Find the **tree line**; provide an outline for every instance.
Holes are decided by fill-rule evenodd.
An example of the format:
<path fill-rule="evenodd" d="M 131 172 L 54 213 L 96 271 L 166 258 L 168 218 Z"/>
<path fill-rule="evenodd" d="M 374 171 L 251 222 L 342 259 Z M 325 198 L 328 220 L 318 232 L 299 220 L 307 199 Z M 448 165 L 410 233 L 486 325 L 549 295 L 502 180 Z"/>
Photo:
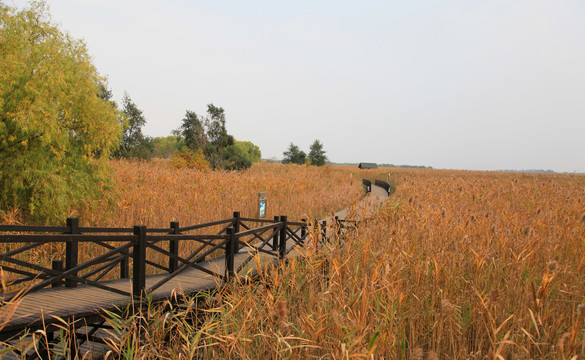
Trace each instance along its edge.
<path fill-rule="evenodd" d="M 283 157 L 282 164 L 307 164 L 319 166 L 322 166 L 326 164 L 328 159 L 325 154 L 326 153 L 321 142 L 317 138 L 312 144 L 308 155 L 303 151 L 296 145 L 291 142 L 288 149 L 283 153 Z"/>
<path fill-rule="evenodd" d="M 227 133 L 225 110 L 210 103 L 203 118 L 188 110 L 180 127 L 169 137 L 152 139 L 141 131 L 146 122 L 142 112 L 127 93 L 123 96 L 121 109 L 113 100 L 105 78 L 98 73 L 83 41 L 75 39 L 53 24 L 46 4 L 41 1 L 31 3 L 21 11 L 0 2 L 0 216 L 4 211 L 18 209 L 28 219 L 36 222 L 55 223 L 72 214 L 71 205 L 89 209 L 99 203 L 114 203 L 115 187 L 108 162 L 110 158 L 124 158 L 147 159 L 157 155 L 174 156 L 173 165 L 217 169 L 244 169 L 260 159 L 260 149 L 252 143 L 238 141 Z"/>
<path fill-rule="evenodd" d="M 207 112 L 205 116 L 199 116 L 195 111 L 187 110 L 180 127 L 172 132 L 170 136 L 153 138 L 143 134 L 142 128 L 146 123 L 143 113 L 126 92 L 122 101 L 122 107 L 120 121 L 122 132 L 119 148 L 112 153 L 115 158 L 137 159 L 146 160 L 153 158 L 172 158 L 172 164 L 178 168 L 183 168 L 241 170 L 249 168 L 253 163 L 261 160 L 261 153 L 259 147 L 248 141 L 238 141 L 231 135 L 227 134 L 225 110 L 212 104 L 207 104 Z M 103 88 L 101 92 L 103 99 L 111 102 L 112 92 Z"/>
<path fill-rule="evenodd" d="M 203 115 L 187 109 L 179 127 L 170 136 L 154 138 L 145 135 L 142 130 L 146 122 L 143 112 L 126 92 L 119 107 L 104 77 L 100 75 L 87 51 L 85 43 L 60 30 L 52 21 L 46 3 L 38 0 L 20 11 L 0 2 L 0 219 L 9 211 L 16 211 L 23 215 L 23 219 L 37 222 L 56 223 L 73 214 L 72 207 L 89 211 L 97 204 L 115 204 L 115 186 L 109 162 L 110 158 L 147 160 L 156 157 L 171 158 L 172 165 L 178 168 L 240 170 L 248 168 L 261 158 L 260 148 L 249 141 L 239 141 L 227 132 L 225 109 L 210 103 Z M 327 161 L 321 142 L 316 139 L 307 155 L 292 143 L 284 155 L 284 163 L 324 165 Z"/>
<path fill-rule="evenodd" d="M 225 112 L 223 108 L 208 104 L 206 117 L 201 117 L 192 111 L 187 110 L 179 129 L 172 131 L 175 137 L 183 142 L 185 146 L 178 151 L 173 158 L 173 163 L 178 167 L 184 166 L 201 169 L 210 168 L 215 169 L 238 170 L 247 169 L 255 162 L 260 161 L 261 157 L 260 148 L 249 141 L 236 141 L 233 136 L 228 134 L 225 125 Z"/>

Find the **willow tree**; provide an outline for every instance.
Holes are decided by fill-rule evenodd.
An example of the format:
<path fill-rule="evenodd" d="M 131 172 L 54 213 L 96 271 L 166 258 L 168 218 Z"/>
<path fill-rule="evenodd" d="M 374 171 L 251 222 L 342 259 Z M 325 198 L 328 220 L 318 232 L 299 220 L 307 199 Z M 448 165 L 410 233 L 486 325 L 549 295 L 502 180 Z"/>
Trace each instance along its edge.
<path fill-rule="evenodd" d="M 119 113 L 114 104 L 102 98 L 101 91 L 104 86 L 104 80 L 98 73 L 82 41 L 73 39 L 51 22 L 47 7 L 44 2 L 32 2 L 27 9 L 20 10 L 0 5 L 0 209 L 19 208 L 30 217 L 37 221 L 53 222 L 77 208 L 99 201 L 109 185 L 109 172 L 106 161 L 120 139 Z"/>

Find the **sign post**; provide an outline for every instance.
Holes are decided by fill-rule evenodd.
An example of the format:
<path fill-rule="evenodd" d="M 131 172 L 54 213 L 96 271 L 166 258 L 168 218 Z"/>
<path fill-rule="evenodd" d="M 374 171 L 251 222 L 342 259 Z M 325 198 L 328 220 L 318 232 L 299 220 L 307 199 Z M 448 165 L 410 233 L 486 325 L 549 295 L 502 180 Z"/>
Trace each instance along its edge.
<path fill-rule="evenodd" d="M 267 203 L 266 192 L 259 192 L 258 195 L 258 209 L 259 209 L 258 213 L 258 217 L 262 219 L 266 218 L 266 213 Z"/>

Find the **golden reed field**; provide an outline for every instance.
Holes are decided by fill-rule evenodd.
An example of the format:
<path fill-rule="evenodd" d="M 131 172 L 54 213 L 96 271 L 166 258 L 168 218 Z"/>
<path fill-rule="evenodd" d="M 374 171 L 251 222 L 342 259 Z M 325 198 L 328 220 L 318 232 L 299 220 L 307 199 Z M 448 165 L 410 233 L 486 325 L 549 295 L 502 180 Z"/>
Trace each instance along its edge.
<path fill-rule="evenodd" d="M 110 162 L 116 187 L 113 206 L 105 201 L 92 207 L 84 206 L 71 209 L 71 216 L 79 216 L 81 226 L 114 227 L 131 227 L 135 225 L 145 225 L 149 227 L 169 227 L 171 221 L 179 221 L 181 226 L 193 225 L 232 217 L 234 211 L 240 211 L 243 217 L 258 217 L 258 192 L 267 192 L 267 218 L 271 219 L 276 215 L 286 215 L 292 220 L 320 218 L 352 204 L 359 200 L 363 194 L 361 179 L 353 172 L 343 168 L 329 167 L 320 168 L 314 167 L 265 163 L 257 163 L 247 171 L 199 171 L 187 169 L 175 169 L 169 160 L 137 161 L 118 160 Z M 65 245 L 60 243 L 44 245 L 19 255 L 21 259 L 49 267 L 53 259 L 65 259 Z M 104 253 L 108 250 L 89 243 L 80 243 L 80 261 L 86 261 Z M 21 224 L 19 211 L 15 210 L 0 216 L 0 224 Z M 190 243 L 180 248 L 180 254 L 185 256 L 199 243 Z M 2 280 L 8 282 L 20 276 L 13 273 L 2 273 Z M 155 254 L 151 260 L 163 263 L 162 254 Z M 222 227 L 215 227 L 200 232 L 214 233 Z M 112 279 L 119 275 L 113 271 L 103 279 Z M 9 247 L 3 247 L 4 251 L 10 251 Z M 21 289 L 22 285 L 9 290 Z"/>
<path fill-rule="evenodd" d="M 113 211 L 104 208 L 99 212 L 81 214 L 80 220 L 88 225 L 103 226 L 122 226 L 145 225 L 152 227 L 168 227 L 170 221 L 178 221 L 184 226 L 207 222 L 232 217 L 233 211 L 240 211 L 244 217 L 258 217 L 258 192 L 267 192 L 267 217 L 271 218 L 276 215 L 288 215 L 290 219 L 313 218 L 325 215 L 354 203 L 363 194 L 361 180 L 348 171 L 333 167 L 323 168 L 265 163 L 258 163 L 246 171 L 199 171 L 187 169 L 176 169 L 172 167 L 170 161 L 162 160 L 147 162 L 112 161 L 119 192 L 119 199 Z"/>
<path fill-rule="evenodd" d="M 349 233 L 343 247 L 336 243 L 308 249 L 304 257 L 264 272 L 260 281 L 246 286 L 235 284 L 202 302 L 187 298 L 188 307 L 169 305 L 149 308 L 150 318 L 129 322 L 116 340 L 110 356 L 114 358 L 131 348 L 133 356 L 140 358 L 196 358 L 393 359 L 579 359 L 585 357 L 585 177 L 574 175 L 548 175 L 430 170 L 390 169 L 391 175 L 397 185 L 397 190 L 375 216 Z M 368 176 L 387 177 L 386 171 L 367 171 Z"/>
<path fill-rule="evenodd" d="M 256 217 L 258 210 L 258 192 L 266 192 L 268 200 L 267 217 L 278 215 L 288 215 L 290 219 L 299 220 L 304 217 L 310 219 L 326 215 L 352 204 L 363 195 L 361 181 L 357 171 L 334 167 L 321 168 L 304 166 L 258 163 L 247 171 L 199 171 L 187 169 L 174 169 L 169 160 L 155 160 L 148 162 L 117 160 L 110 162 L 117 191 L 115 205 L 98 204 L 92 211 L 72 209 L 71 216 L 79 216 L 81 226 L 99 226 L 130 227 L 134 225 L 145 225 L 149 227 L 168 227 L 170 221 L 178 221 L 184 226 L 207 222 L 231 217 L 234 211 L 240 211 L 243 217 Z M 15 210 L 1 215 L 0 220 L 3 224 L 20 223 L 19 211 Z"/>
<path fill-rule="evenodd" d="M 82 223 L 89 225 L 126 226 L 137 224 L 168 226 L 168 221 L 177 220 L 184 225 L 229 217 L 234 209 L 246 216 L 255 215 L 257 191 L 267 191 L 269 202 L 269 216 L 285 214 L 294 219 L 320 217 L 355 202 L 362 194 L 361 177 L 388 179 L 388 170 L 397 190 L 372 218 L 350 231 L 344 240 L 307 248 L 303 257 L 263 272 L 259 281 L 249 284 L 233 283 L 218 294 L 186 297 L 184 304 L 150 304 L 146 313 L 108 320 L 122 329 L 114 335 L 108 358 L 187 359 L 193 358 L 296 359 L 585 359 L 585 176 L 404 169 L 381 169 L 359 172 L 352 167 L 330 166 L 322 168 L 262 163 L 245 172 L 194 172 L 172 169 L 167 162 L 140 163 L 113 162 L 120 193 L 117 209 L 81 215 Z"/>

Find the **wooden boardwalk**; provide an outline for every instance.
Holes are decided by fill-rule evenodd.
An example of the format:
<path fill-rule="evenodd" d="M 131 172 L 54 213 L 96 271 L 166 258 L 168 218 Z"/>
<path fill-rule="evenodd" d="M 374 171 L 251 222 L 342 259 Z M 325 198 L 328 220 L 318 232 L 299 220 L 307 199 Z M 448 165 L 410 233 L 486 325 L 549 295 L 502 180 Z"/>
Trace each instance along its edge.
<path fill-rule="evenodd" d="M 231 230 L 225 232 L 226 228 L 214 235 L 214 241 L 226 238 L 226 232 L 236 239 L 235 243 L 249 245 L 229 254 L 229 240 L 224 240 L 223 247 L 225 254 L 209 259 L 193 257 L 200 251 L 211 244 L 204 245 L 189 256 L 180 257 L 155 246 L 157 235 L 143 237 L 145 242 L 151 241 L 148 245 L 172 259 L 179 265 L 184 264 L 186 269 L 176 270 L 170 264 L 168 269 L 160 264 L 158 268 L 169 271 L 154 275 L 143 275 L 144 279 L 143 289 L 155 289 L 146 293 L 154 302 L 171 298 L 177 292 L 189 294 L 215 290 L 225 284 L 230 269 L 233 276 L 253 276 L 258 274 L 259 269 L 278 262 L 283 257 L 300 256 L 302 241 L 312 241 L 304 223 L 289 223 L 297 227 L 289 227 L 285 217 L 262 226 L 255 228 L 245 222 L 255 219 L 240 219 L 238 214 L 236 219 L 228 219 L 215 222 L 214 226 L 227 223 Z M 10 313 L 11 300 L 4 303 L 0 317 L 0 338 L 6 340 L 20 333 L 25 329 L 50 329 L 51 325 L 82 320 L 81 325 L 103 320 L 104 311 L 116 311 L 124 308 L 138 299 L 130 294 L 136 289 L 135 277 L 104 281 L 83 284 L 78 277 L 71 277 L 71 271 L 66 269 L 57 274 L 49 269 L 41 268 L 45 283 L 73 279 L 79 283 L 74 287 L 47 287 L 28 293 L 20 299 L 14 300 L 15 311 Z M 341 221 L 358 220 L 373 213 L 388 196 L 388 192 L 381 187 L 371 186 L 371 192 L 357 204 L 341 211 L 324 220 L 331 224 L 337 219 Z M 109 248 L 113 254 L 109 264 L 117 265 L 117 262 L 133 259 L 133 263 L 141 262 L 136 254 L 132 254 L 130 245 L 138 244 L 136 240 L 118 248 L 111 246 Z M 198 239 L 201 243 L 203 235 L 187 235 L 177 232 L 172 235 L 160 235 L 158 241 L 174 241 L 172 236 L 178 236 L 177 242 Z M 205 226 L 197 225 L 179 229 L 177 224 L 176 230 L 186 231 Z M 14 264 L 10 257 L 5 252 L 0 260 Z M 14 235 L 4 235 L 2 242 L 7 243 L 13 240 Z M 107 240 L 83 240 L 88 242 L 92 241 L 100 245 Z M 233 226 L 241 230 L 234 235 Z M 44 242 L 33 237 L 31 241 Z M 75 268 L 77 261 L 70 265 Z M 124 234 L 123 239 L 130 238 Z M 133 273 L 137 271 L 135 266 Z"/>
<path fill-rule="evenodd" d="M 68 321 L 103 314 L 105 310 L 113 311 L 124 307 L 132 302 L 132 298 L 106 290 L 86 285 L 80 285 L 74 288 L 61 287 L 44 289 L 24 296 L 19 302 L 16 310 L 2 331 L 6 333 L 11 333 L 27 328 L 31 329 L 40 328 L 52 323 L 60 323 L 59 318 Z M 197 269 L 187 269 L 148 295 L 155 301 L 169 299 L 174 292 L 179 291 L 187 294 L 213 290 L 224 284 L 223 280 Z M 264 266 L 278 261 L 277 257 L 262 252 L 258 252 L 246 247 L 241 249 L 239 253 L 235 255 L 234 264 L 237 269 L 250 255 L 255 255 L 256 260 L 252 260 L 240 271 L 239 276 L 253 276 L 258 273 L 257 264 Z M 221 256 L 199 263 L 200 266 L 220 274 L 224 274 L 226 261 L 225 256 Z M 132 286 L 132 279 L 109 280 L 103 283 L 120 290 L 131 292 Z M 146 286 L 150 287 L 164 278 L 166 274 L 146 276 Z M 299 252 L 293 250 L 294 243 L 290 242 L 286 249 L 291 251 L 289 255 L 298 256 Z"/>

